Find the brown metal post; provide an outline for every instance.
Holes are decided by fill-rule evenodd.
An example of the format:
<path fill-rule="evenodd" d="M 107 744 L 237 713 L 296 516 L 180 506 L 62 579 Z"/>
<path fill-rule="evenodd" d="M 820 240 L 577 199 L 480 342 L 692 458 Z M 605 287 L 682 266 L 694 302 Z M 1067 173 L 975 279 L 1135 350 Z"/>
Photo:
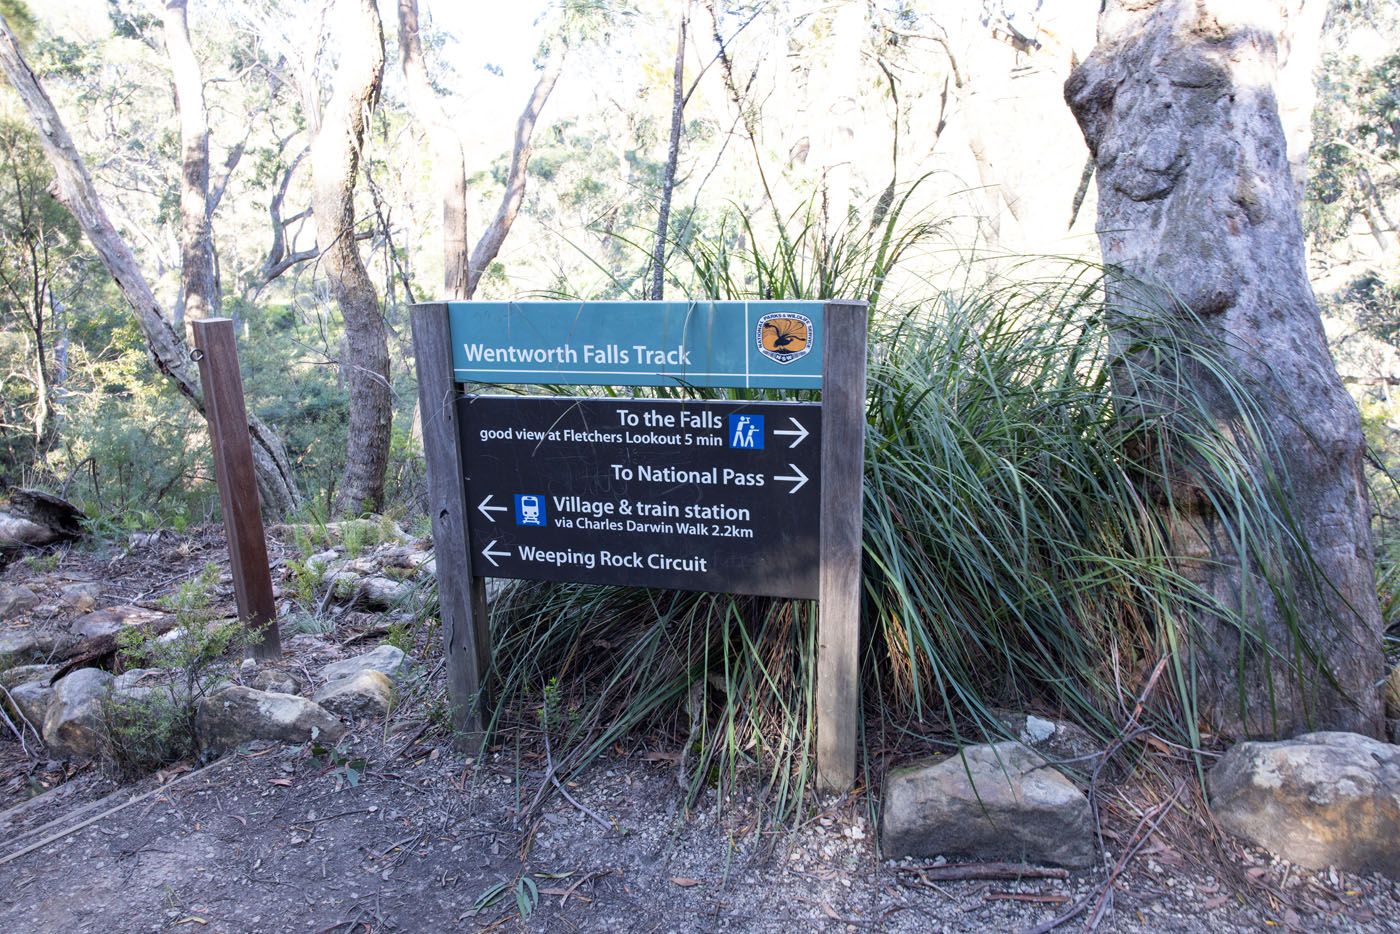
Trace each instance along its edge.
<path fill-rule="evenodd" d="M 247 627 L 262 638 L 249 649 L 252 657 L 259 660 L 280 660 L 281 648 L 258 491 L 256 485 L 244 395 L 238 361 L 233 321 L 225 317 L 193 321 L 192 325 L 221 503 L 239 617 Z"/>

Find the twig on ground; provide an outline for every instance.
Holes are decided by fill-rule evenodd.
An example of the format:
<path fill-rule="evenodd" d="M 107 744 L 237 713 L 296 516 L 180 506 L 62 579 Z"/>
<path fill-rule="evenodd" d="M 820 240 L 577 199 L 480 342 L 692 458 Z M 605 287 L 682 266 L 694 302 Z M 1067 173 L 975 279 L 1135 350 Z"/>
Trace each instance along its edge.
<path fill-rule="evenodd" d="M 900 866 L 896 867 L 898 872 L 917 874 L 922 880 L 942 882 L 972 880 L 1068 879 L 1069 873 L 1064 868 L 1044 867 L 1014 863 L 949 863 L 951 864 Z"/>

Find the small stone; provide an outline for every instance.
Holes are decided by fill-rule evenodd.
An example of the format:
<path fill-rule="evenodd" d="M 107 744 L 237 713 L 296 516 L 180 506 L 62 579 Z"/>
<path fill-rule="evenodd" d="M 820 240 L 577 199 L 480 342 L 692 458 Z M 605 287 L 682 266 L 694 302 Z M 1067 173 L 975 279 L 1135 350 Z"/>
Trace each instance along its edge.
<path fill-rule="evenodd" d="M 47 684 L 61 666 L 52 664 L 33 664 L 19 666 L 0 672 L 0 687 L 11 689 L 23 684 L 35 681 L 41 681 Z"/>
<path fill-rule="evenodd" d="M 348 677 L 361 671 L 372 670 L 393 677 L 405 663 L 405 653 L 400 649 L 386 643 L 378 646 L 370 652 L 328 664 L 320 672 L 322 679 L 329 682 Z"/>
<path fill-rule="evenodd" d="M 295 695 L 260 691 L 235 684 L 201 700 L 198 707 L 196 726 L 201 746 L 212 751 L 223 751 L 247 742 L 260 739 L 299 743 L 315 740 L 334 742 L 344 735 L 345 727 L 339 720 L 313 701 Z"/>
<path fill-rule="evenodd" d="M 92 582 L 82 582 L 67 585 L 61 588 L 60 592 L 59 603 L 62 608 L 81 613 L 88 613 L 94 609 L 101 593 L 100 583 Z"/>
<path fill-rule="evenodd" d="M 357 600 L 371 610 L 388 610 L 400 604 L 412 593 L 412 586 L 405 582 L 381 576 L 367 577 L 360 583 Z"/>
<path fill-rule="evenodd" d="M 1075 724 L 1032 715 L 1012 714 L 1000 717 L 1011 735 L 1044 758 L 1047 762 L 1084 787 L 1105 754 L 1105 747 L 1085 730 Z M 1123 779 L 1123 769 L 1111 761 L 1103 771 L 1103 776 L 1112 781 Z"/>
<path fill-rule="evenodd" d="M 946 855 L 979 859 L 1006 859 L 1082 868 L 1094 864 L 1092 815 L 1086 795 L 1035 752 L 1016 742 L 965 747 L 960 753 L 893 771 L 887 781 L 881 831 L 883 852 L 889 857 Z"/>
<path fill-rule="evenodd" d="M 39 602 L 37 595 L 28 587 L 21 585 L 0 584 L 0 621 L 6 620 L 12 617 L 32 610 Z"/>
<path fill-rule="evenodd" d="M 315 695 L 315 701 L 330 712 L 350 719 L 377 718 L 386 716 L 391 706 L 393 695 L 393 685 L 387 675 L 378 670 L 366 669 L 347 677 L 330 682 Z"/>
<path fill-rule="evenodd" d="M 25 682 L 9 689 L 8 694 L 16 713 L 23 718 L 36 733 L 42 733 L 49 703 L 55 690 L 47 684 L 46 680 L 35 680 Z"/>
<path fill-rule="evenodd" d="M 250 687 L 262 691 L 295 695 L 301 693 L 302 685 L 299 679 L 287 671 L 269 667 L 256 672 L 247 682 Z"/>
<path fill-rule="evenodd" d="M 110 694 L 114 678 L 110 673 L 95 668 L 81 668 L 70 673 L 54 684 L 52 696 L 47 706 L 43 729 L 43 738 L 53 754 L 62 758 L 94 758 L 103 751 L 105 733 L 101 709 L 102 703 Z"/>
<path fill-rule="evenodd" d="M 1242 742 L 1231 748 L 1207 774 L 1211 810 L 1223 827 L 1278 856 L 1305 867 L 1319 869 L 1331 866 L 1357 873 L 1380 872 L 1396 880 L 1400 878 L 1400 748 L 1355 733 L 1316 732 L 1279 742 Z"/>
<path fill-rule="evenodd" d="M 330 549 L 310 556 L 305 561 L 306 566 L 311 569 L 320 571 L 324 570 L 337 560 L 339 556 L 337 550 Z"/>

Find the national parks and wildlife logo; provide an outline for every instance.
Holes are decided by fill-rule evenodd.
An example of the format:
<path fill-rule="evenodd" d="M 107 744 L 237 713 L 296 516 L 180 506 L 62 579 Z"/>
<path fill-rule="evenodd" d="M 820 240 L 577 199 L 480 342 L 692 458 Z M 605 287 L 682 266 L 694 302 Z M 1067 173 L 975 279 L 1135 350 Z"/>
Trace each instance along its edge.
<path fill-rule="evenodd" d="M 780 364 L 788 364 L 807 355 L 810 351 L 813 335 L 813 324 L 810 318 L 794 312 L 776 312 L 759 317 L 756 337 L 759 350 L 766 357 Z"/>

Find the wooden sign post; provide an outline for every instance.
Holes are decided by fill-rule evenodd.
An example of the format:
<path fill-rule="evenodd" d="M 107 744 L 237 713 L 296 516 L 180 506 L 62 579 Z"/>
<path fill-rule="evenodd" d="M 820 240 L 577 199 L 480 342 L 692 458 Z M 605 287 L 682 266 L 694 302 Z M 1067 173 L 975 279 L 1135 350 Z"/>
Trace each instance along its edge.
<path fill-rule="evenodd" d="M 282 655 L 253 460 L 233 323 L 229 318 L 211 318 L 192 322 L 194 337 L 224 523 L 228 544 L 239 619 L 262 638 L 251 646 L 250 655 L 257 660 L 278 660 Z"/>
<path fill-rule="evenodd" d="M 523 303 L 459 302 L 413 306 L 412 317 L 453 726 L 465 740 L 481 735 L 482 680 L 491 659 L 483 583 L 487 576 L 818 599 L 817 778 L 822 790 L 845 791 L 854 785 L 859 701 L 858 659 L 865 405 L 866 307 L 857 302 L 687 302 Z M 494 396 L 464 391 L 465 385 L 514 383 L 820 390 L 821 403 L 612 397 Z"/>

